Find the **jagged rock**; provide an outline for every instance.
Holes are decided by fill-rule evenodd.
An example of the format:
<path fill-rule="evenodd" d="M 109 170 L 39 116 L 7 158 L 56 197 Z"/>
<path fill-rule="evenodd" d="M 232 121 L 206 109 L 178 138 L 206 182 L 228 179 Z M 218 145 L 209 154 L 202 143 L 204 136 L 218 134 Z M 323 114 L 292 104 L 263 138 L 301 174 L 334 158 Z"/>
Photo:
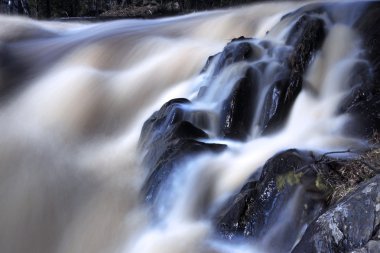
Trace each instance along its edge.
<path fill-rule="evenodd" d="M 283 252 L 289 251 L 297 239 L 299 232 L 304 225 L 309 223 L 318 216 L 325 206 L 330 189 L 323 179 L 318 175 L 317 171 L 325 168 L 323 164 L 318 165 L 318 169 L 314 168 L 316 159 L 312 153 L 305 152 L 294 150 L 288 150 L 278 154 L 266 162 L 263 168 L 259 180 L 251 180 L 243 187 L 239 194 L 234 197 L 233 200 L 225 205 L 218 214 L 215 220 L 217 230 L 222 237 L 229 239 L 237 239 L 240 237 L 244 237 L 257 240 L 274 236 L 269 248 L 275 252 L 279 250 Z M 271 230 L 274 226 L 277 230 L 275 237 Z M 283 224 L 278 223 L 283 215 L 286 220 L 281 222 Z M 288 212 L 284 213 L 288 208 Z"/>
<path fill-rule="evenodd" d="M 373 178 L 360 184 L 355 191 L 346 196 L 334 205 L 327 211 L 315 220 L 307 229 L 300 242 L 292 252 L 348 252 L 365 246 L 366 245 L 372 249 L 379 245 L 369 243 L 380 223 L 380 174 Z"/>

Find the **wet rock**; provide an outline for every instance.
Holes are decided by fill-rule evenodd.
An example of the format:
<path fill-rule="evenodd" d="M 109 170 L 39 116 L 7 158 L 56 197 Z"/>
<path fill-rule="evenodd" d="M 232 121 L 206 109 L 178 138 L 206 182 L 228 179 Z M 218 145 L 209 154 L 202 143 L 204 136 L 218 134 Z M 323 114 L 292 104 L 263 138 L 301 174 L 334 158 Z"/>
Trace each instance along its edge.
<path fill-rule="evenodd" d="M 8 44 L 0 42 L 0 98 L 1 104 L 7 100 L 14 94 L 18 91 L 23 88 L 22 78 L 24 78 L 28 74 L 26 70 L 28 68 L 22 64 L 13 56 Z"/>
<path fill-rule="evenodd" d="M 221 115 L 221 136 L 228 138 L 235 139 L 243 141 L 248 137 L 251 127 L 254 116 L 256 102 L 257 98 L 256 97 L 258 93 L 258 89 L 257 85 L 258 81 L 258 73 L 252 69 L 249 69 L 243 78 L 238 81 L 235 86 L 228 98 L 224 101 L 222 110 Z"/>
<path fill-rule="evenodd" d="M 288 37 L 287 43 L 294 46 L 294 50 L 288 60 L 289 73 L 288 78 L 280 80 L 274 82 L 266 95 L 263 109 L 261 117 L 260 124 L 263 134 L 268 134 L 278 129 L 282 124 L 289 113 L 298 95 L 302 89 L 303 79 L 303 75 L 312 57 L 321 46 L 325 37 L 325 24 L 322 19 L 313 17 L 304 14 L 296 23 Z"/>
<path fill-rule="evenodd" d="M 192 140 L 202 138 L 206 138 L 209 136 L 205 132 L 196 127 L 188 121 L 182 121 L 168 127 L 165 133 L 159 135 L 159 137 L 155 138 L 155 141 L 150 144 L 149 148 L 146 149 L 147 153 L 144 158 L 144 164 L 148 167 L 153 168 L 158 161 L 163 159 L 164 155 L 174 144 L 178 145 L 177 142 L 179 140 Z"/>
<path fill-rule="evenodd" d="M 347 123 L 346 133 L 368 139 L 374 139 L 374 135 L 380 132 L 380 49 L 379 45 L 380 37 L 380 30 L 379 26 L 380 18 L 380 3 L 378 2 L 367 3 L 366 9 L 363 13 L 354 26 L 361 35 L 366 55 L 366 59 L 370 62 L 367 66 L 354 68 L 355 75 L 361 77 L 360 79 L 356 80 L 355 85 L 349 95 L 345 98 L 339 111 L 341 113 L 348 113 L 352 116 L 352 120 Z"/>
<path fill-rule="evenodd" d="M 174 142 L 167 146 L 164 153 L 160 157 L 156 165 L 157 166 L 152 169 L 152 173 L 148 177 L 142 189 L 143 196 L 145 197 L 145 202 L 155 205 L 155 202 L 160 191 L 165 183 L 169 178 L 176 170 L 180 169 L 180 162 L 187 157 L 192 157 L 195 155 L 206 152 L 220 152 L 224 150 L 226 146 L 218 144 L 208 144 L 198 141 L 190 139 L 181 139 Z"/>
<path fill-rule="evenodd" d="M 208 71 L 210 67 L 214 60 L 215 60 L 218 56 L 219 58 L 221 53 L 217 53 L 217 54 L 210 56 L 208 58 L 205 65 L 202 69 L 200 73 L 203 73 L 207 71 L 207 69 Z"/>
<path fill-rule="evenodd" d="M 304 225 L 309 223 L 317 217 L 323 211 L 326 204 L 326 199 L 330 189 L 323 179 L 318 175 L 317 171 L 324 168 L 322 164 L 317 169 L 314 167 L 316 159 L 312 153 L 304 152 L 296 150 L 289 150 L 278 154 L 266 162 L 263 168 L 259 180 L 250 180 L 235 197 L 220 210 L 215 221 L 216 229 L 221 236 L 231 240 L 243 237 L 258 241 L 270 241 L 268 247 L 275 252 L 284 252 L 289 251 L 297 239 L 299 232 Z"/>
<path fill-rule="evenodd" d="M 176 98 L 178 99 L 173 99 L 169 101 L 162 106 L 159 111 L 157 111 L 151 116 L 149 118 L 144 124 L 140 135 L 139 144 L 142 149 L 147 148 L 152 143 L 156 141 L 156 139 L 161 137 L 166 128 L 175 124 L 183 120 L 185 116 L 185 113 L 183 109 L 185 105 L 190 104 L 190 101 L 184 98 Z"/>
<path fill-rule="evenodd" d="M 310 224 L 299 243 L 292 252 L 347 252 L 364 247 L 368 249 L 374 249 L 379 246 L 377 242 L 369 242 L 378 229 L 380 222 L 380 174 L 373 178 L 360 184 L 354 191 L 343 198 L 330 208 L 323 214 Z"/>
<path fill-rule="evenodd" d="M 222 53 L 218 55 L 218 58 L 212 76 L 216 76 L 221 70 L 230 65 L 234 63 L 242 61 L 251 60 L 257 58 L 261 55 L 261 50 L 250 43 L 250 38 L 241 37 L 232 40 L 224 49 Z"/>
<path fill-rule="evenodd" d="M 232 39 L 225 47 L 222 52 L 211 56 L 207 60 L 205 66 L 202 68 L 201 73 L 208 71 L 212 71 L 210 74 L 211 78 L 213 78 L 219 74 L 222 70 L 231 65 L 238 62 L 252 60 L 261 57 L 262 53 L 262 49 L 251 42 L 252 38 L 248 38 L 241 36 L 242 37 Z M 203 96 L 207 90 L 207 86 L 205 86 L 199 91 L 198 96 L 199 98 Z M 212 64 L 213 68 L 211 69 Z"/>
<path fill-rule="evenodd" d="M 315 53 L 320 48 L 325 37 L 325 24 L 323 20 L 309 15 L 303 15 L 295 24 L 288 38 L 287 44 L 293 47 L 293 51 L 289 50 L 289 46 L 279 48 L 267 41 L 262 41 L 256 45 L 251 39 L 241 37 L 233 40 L 224 48 L 223 52 L 209 58 L 202 72 L 208 71 L 213 63 L 213 69 L 210 77 L 214 77 L 227 67 L 237 62 L 248 61 L 254 63 L 254 68 L 261 72 L 250 75 L 245 75 L 245 78 L 239 80 L 233 89 L 229 97 L 224 101 L 221 118 L 221 136 L 240 140 L 244 140 L 247 135 L 247 129 L 251 126 L 254 112 L 252 108 L 252 104 L 258 106 L 256 94 L 252 95 L 252 93 L 260 94 L 267 90 L 263 104 L 260 104 L 259 121 L 254 124 L 258 124 L 263 134 L 268 134 L 276 130 L 281 126 L 288 115 L 294 102 L 302 88 L 303 75 L 312 57 Z M 269 62 L 264 61 L 256 62 L 253 61 L 261 58 L 265 49 L 270 57 L 274 57 L 274 61 L 279 61 L 276 67 L 278 70 L 273 75 L 270 82 L 264 86 L 270 85 L 269 89 L 258 83 L 258 76 L 265 72 Z M 198 96 L 199 97 L 203 96 L 207 87 L 201 89 Z M 238 107 L 246 111 L 239 114 L 234 107 Z M 243 93 L 246 93 L 245 98 L 243 98 Z M 246 117 L 240 117 L 243 113 Z"/>
<path fill-rule="evenodd" d="M 365 247 L 358 249 L 355 250 L 350 253 L 376 253 L 380 252 L 380 241 L 370 240 Z"/>
<path fill-rule="evenodd" d="M 174 99 L 164 104 L 160 110 L 156 112 L 145 122 L 140 136 L 139 145 L 141 150 L 146 153 L 143 159 L 143 163 L 148 172 L 148 177 L 143 186 L 142 193 L 146 203 L 155 205 L 155 200 L 164 184 L 169 178 L 180 166 L 177 166 L 184 158 L 206 152 L 219 152 L 225 149 L 225 145 L 205 143 L 196 139 L 205 139 L 209 137 L 205 132 L 186 120 L 191 112 L 186 110 L 186 106 L 190 105 L 190 100 L 179 98 L 181 99 Z"/>
<path fill-rule="evenodd" d="M 266 95 L 260 122 L 261 128 L 264 134 L 270 133 L 279 128 L 286 118 L 291 109 L 291 106 L 294 102 L 299 92 L 301 87 L 297 87 L 297 90 L 293 92 L 287 96 L 286 92 L 288 91 L 289 80 L 287 79 L 277 81 L 271 85 L 267 94 Z M 284 99 L 288 98 L 286 102 Z"/>

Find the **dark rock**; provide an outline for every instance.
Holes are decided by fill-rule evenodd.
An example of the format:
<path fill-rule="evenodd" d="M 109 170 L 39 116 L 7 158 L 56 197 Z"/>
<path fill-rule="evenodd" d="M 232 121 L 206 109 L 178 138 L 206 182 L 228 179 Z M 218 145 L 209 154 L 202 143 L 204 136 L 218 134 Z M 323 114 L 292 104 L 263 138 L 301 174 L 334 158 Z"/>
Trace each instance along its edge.
<path fill-rule="evenodd" d="M 196 139 L 205 139 L 209 136 L 204 132 L 185 119 L 191 117 L 191 112 L 184 107 L 191 105 L 189 100 L 181 99 L 174 99 L 164 104 L 161 109 L 153 114 L 144 124 L 139 141 L 140 149 L 146 153 L 143 159 L 143 163 L 148 171 L 148 177 L 143 186 L 142 193 L 146 203 L 154 205 L 157 197 L 160 191 L 165 183 L 175 170 L 181 168 L 177 166 L 182 160 L 189 156 L 193 156 L 205 152 L 219 152 L 225 149 L 225 145 L 204 143 Z"/>
<path fill-rule="evenodd" d="M 230 95 L 224 102 L 221 114 L 221 134 L 223 137 L 240 140 L 245 140 L 249 134 L 251 127 L 254 114 L 258 90 L 257 84 L 258 82 L 258 73 L 252 69 L 249 69 L 244 77 L 237 82 Z"/>
<path fill-rule="evenodd" d="M 348 252 L 366 246 L 376 248 L 378 244 L 369 243 L 380 223 L 380 174 L 371 179 L 360 184 L 357 189 L 340 200 L 327 211 L 310 224 L 299 243 L 292 252 Z"/>
<path fill-rule="evenodd" d="M 222 52 L 211 56 L 207 60 L 205 65 L 200 72 L 203 73 L 210 70 L 212 64 L 214 64 L 214 69 L 212 70 L 211 77 L 213 78 L 219 74 L 222 70 L 231 65 L 238 62 L 243 61 L 247 61 L 255 59 L 261 57 L 261 49 L 255 45 L 250 42 L 253 39 L 242 36 L 241 37 L 232 39 L 224 48 Z M 203 86 L 198 93 L 198 98 L 201 98 L 205 94 L 207 90 L 207 86 Z"/>
<path fill-rule="evenodd" d="M 196 127 L 188 121 L 181 121 L 167 128 L 166 132 L 164 132 L 157 137 L 154 142 L 153 141 L 147 149 L 147 153 L 144 158 L 144 164 L 148 167 L 153 168 L 158 161 L 163 159 L 164 152 L 168 152 L 173 144 L 177 144 L 177 140 L 191 140 L 201 138 L 206 138 L 209 136 L 205 132 Z"/>
<path fill-rule="evenodd" d="M 220 53 L 213 55 L 208 57 L 208 58 L 205 65 L 202 69 L 200 73 L 203 73 L 207 71 L 207 69 L 208 71 L 212 62 L 213 64 L 213 62 L 216 58 L 220 56 L 221 53 Z"/>
<path fill-rule="evenodd" d="M 29 68 L 23 64 L 14 56 L 9 48 L 9 45 L 0 41 L 0 95 L 1 103 L 5 102 L 10 97 L 18 91 L 23 88 L 24 84 L 22 83 L 24 78 L 29 73 L 25 70 Z"/>
<path fill-rule="evenodd" d="M 368 139 L 373 139 L 375 134 L 380 133 L 380 49 L 379 45 L 380 39 L 380 29 L 379 25 L 380 19 L 380 2 L 371 2 L 363 13 L 361 18 L 356 22 L 355 27 L 361 35 L 369 65 L 365 66 L 358 66 L 354 71 L 356 77 L 352 91 L 344 100 L 339 111 L 341 113 L 348 113 L 352 116 L 352 120 L 347 123 L 346 132 L 349 134 Z"/>
<path fill-rule="evenodd" d="M 370 2 L 364 0 L 354 2 L 349 1 L 345 2 L 333 2 L 315 3 L 309 4 L 285 15 L 280 20 L 289 19 L 293 19 L 303 15 L 316 16 L 325 16 L 327 20 L 333 24 L 342 23 L 340 24 L 352 25 L 359 20 L 365 12 Z"/>
<path fill-rule="evenodd" d="M 241 237 L 249 238 L 253 240 L 260 240 L 264 238 L 274 237 L 269 246 L 269 248 L 275 252 L 279 251 L 284 252 L 289 251 L 296 241 L 303 226 L 309 223 L 319 215 L 326 205 L 326 199 L 330 191 L 330 189 L 316 171 L 325 168 L 323 164 L 318 165 L 318 169 L 314 168 L 316 159 L 311 153 L 294 150 L 289 150 L 278 154 L 266 162 L 262 170 L 262 173 L 258 181 L 249 181 L 235 197 L 221 209 L 215 220 L 217 230 L 222 237 L 229 239 L 237 239 Z M 272 227 L 276 228 L 277 232 L 273 235 Z M 281 220 L 283 217 L 286 221 Z"/>
<path fill-rule="evenodd" d="M 174 99 L 169 101 L 162 106 L 159 111 L 155 112 L 144 124 L 140 135 L 139 144 L 143 149 L 149 147 L 150 144 L 156 141 L 157 138 L 160 138 L 165 129 L 183 120 L 185 116 L 184 115 L 183 105 L 190 104 L 190 101 L 184 98 Z"/>
<path fill-rule="evenodd" d="M 265 100 L 262 111 L 260 122 L 261 129 L 263 129 L 263 133 L 269 133 L 279 128 L 281 123 L 283 123 L 291 109 L 291 104 L 295 102 L 296 97 L 290 95 L 294 94 L 293 95 L 297 96 L 300 91 L 300 87 L 297 87 L 297 93 L 292 93 L 288 96 L 285 95 L 288 90 L 289 80 L 287 79 L 277 81 L 271 85 L 267 94 L 266 95 Z M 288 106 L 285 106 L 285 100 L 286 96 L 288 98 L 287 102 Z M 291 98 L 291 100 L 288 99 Z"/>
<path fill-rule="evenodd" d="M 155 205 L 155 201 L 160 191 L 165 183 L 174 172 L 180 168 L 180 166 L 178 166 L 183 159 L 187 157 L 206 152 L 220 152 L 224 150 L 226 146 L 218 144 L 208 144 L 201 142 L 189 139 L 183 139 L 175 142 L 170 145 L 166 148 L 164 153 L 161 155 L 157 164 L 152 170 L 152 173 L 148 177 L 142 189 L 142 192 L 145 197 L 145 202 Z"/>
<path fill-rule="evenodd" d="M 224 49 L 222 53 L 218 54 L 218 58 L 212 76 L 216 76 L 221 70 L 230 65 L 234 63 L 242 61 L 246 61 L 256 59 L 261 56 L 261 49 L 250 43 L 250 38 L 241 37 L 232 40 Z"/>
<path fill-rule="evenodd" d="M 266 96 L 264 105 L 261 116 L 260 124 L 263 134 L 268 134 L 278 129 L 282 124 L 289 113 L 298 95 L 302 89 L 303 75 L 312 57 L 321 46 L 325 37 L 325 25 L 322 19 L 309 16 L 303 15 L 296 23 L 286 42 L 293 45 L 294 45 L 294 50 L 289 58 L 289 66 L 290 72 L 288 78 L 276 81 L 273 83 Z"/>

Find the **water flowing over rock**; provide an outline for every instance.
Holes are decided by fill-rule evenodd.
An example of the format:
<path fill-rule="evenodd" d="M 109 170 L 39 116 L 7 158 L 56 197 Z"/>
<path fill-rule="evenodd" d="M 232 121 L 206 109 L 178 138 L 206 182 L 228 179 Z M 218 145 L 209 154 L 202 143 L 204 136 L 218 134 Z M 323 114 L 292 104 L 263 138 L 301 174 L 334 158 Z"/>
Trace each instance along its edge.
<path fill-rule="evenodd" d="M 342 199 L 343 188 L 355 187 L 359 183 L 372 185 L 369 179 L 377 173 L 367 168 L 360 169 L 360 164 L 350 167 L 354 153 L 342 159 L 338 159 L 309 151 L 289 150 L 276 155 L 267 161 L 260 171 L 254 173 L 242 188 L 239 193 L 226 202 L 214 216 L 215 230 L 223 239 L 239 241 L 246 238 L 270 252 L 347 252 L 364 246 L 363 250 L 372 250 L 377 247 L 375 241 L 370 241 L 375 231 L 368 228 L 376 228 L 378 224 L 372 224 L 374 217 L 366 216 L 368 207 L 375 210 L 376 202 L 368 202 L 366 198 L 377 199 L 367 195 L 371 192 L 376 195 L 379 190 L 367 191 L 365 196 L 350 197 L 356 201 Z M 347 17 L 338 15 L 335 10 L 340 6 L 347 8 L 344 4 L 322 5 L 318 4 L 309 6 L 283 17 L 282 22 L 293 22 L 283 49 L 270 42 L 263 42 L 243 37 L 231 41 L 222 52 L 209 58 L 201 73 L 209 75 L 213 81 L 238 64 L 245 70 L 239 79 L 234 81 L 229 95 L 221 101 L 219 128 L 215 135 L 224 138 L 245 141 L 250 138 L 250 130 L 255 123 L 259 125 L 261 134 L 269 134 L 282 128 L 301 90 L 308 89 L 318 97 L 320 92 L 308 84 L 304 85 L 304 75 L 324 42 L 329 29 L 336 23 L 352 22 Z M 378 131 L 378 98 L 376 92 L 372 71 L 376 73 L 376 57 L 371 56 L 372 48 L 363 48 L 369 55 L 370 63 L 362 62 L 355 65 L 353 78 L 345 87 L 352 89 L 352 93 L 343 100 L 341 113 L 348 113 L 355 116 L 355 125 L 360 127 L 354 132 L 361 134 L 363 126 L 366 138 L 373 138 L 372 134 Z M 280 64 L 276 70 L 276 78 L 263 81 L 267 67 L 260 62 L 271 53 Z M 358 22 L 358 32 L 367 31 L 368 36 L 372 39 L 373 24 L 377 19 L 372 17 L 373 21 Z M 226 85 L 219 81 L 207 86 L 203 86 L 198 94 L 198 100 L 203 100 L 212 89 L 212 85 Z M 147 181 L 147 185 L 154 185 L 162 179 L 152 181 L 152 176 Z M 258 104 L 259 96 L 263 96 L 264 100 Z M 344 198 L 357 194 L 358 190 Z M 173 155 L 178 152 L 168 149 Z M 147 147 L 148 152 L 155 148 Z M 341 175 L 343 170 L 347 175 Z M 364 215 L 363 220 L 358 216 Z M 323 17 L 324 12 L 328 18 Z M 375 66 L 373 71 L 370 66 Z"/>
<path fill-rule="evenodd" d="M 0 253 L 43 252 L 60 253 L 71 252 L 176 253 L 211 252 L 215 253 L 350 252 L 378 252 L 380 247 L 380 64 L 380 3 L 375 1 L 291 2 L 253 4 L 240 8 L 205 12 L 154 20 L 125 20 L 88 24 L 45 22 L 0 15 L 0 130 Z"/>
<path fill-rule="evenodd" d="M 195 139 L 202 138 L 208 138 L 207 134 L 189 122 L 185 120 L 186 116 L 186 112 L 180 107 L 190 103 L 187 99 L 174 99 L 164 104 L 162 108 L 151 116 L 145 123 L 143 127 L 140 142 L 142 146 L 142 150 L 148 150 L 144 160 L 145 163 L 151 173 L 143 187 L 143 191 L 147 202 L 154 202 L 160 188 L 173 172 L 176 168 L 177 163 L 186 156 L 193 156 L 199 153 L 208 151 L 211 152 L 221 152 L 225 147 L 225 145 L 217 144 L 211 144 L 198 141 Z"/>
<path fill-rule="evenodd" d="M 288 150 L 273 157 L 264 165 L 259 179 L 254 179 L 246 184 L 234 199 L 232 203 L 227 203 L 218 216 L 216 223 L 218 229 L 223 237 L 230 239 L 237 237 L 243 237 L 252 238 L 257 241 L 266 236 L 272 236 L 270 245 L 272 252 L 285 251 L 290 251 L 293 245 L 299 236 L 295 231 L 301 231 L 302 227 L 308 224 L 316 218 L 324 209 L 326 205 L 326 198 L 331 190 L 318 171 L 329 169 L 323 163 L 319 164 L 313 155 L 295 150 Z M 286 219 L 281 225 L 275 226 L 279 219 Z M 276 235 L 269 235 L 272 233 L 276 233 Z"/>

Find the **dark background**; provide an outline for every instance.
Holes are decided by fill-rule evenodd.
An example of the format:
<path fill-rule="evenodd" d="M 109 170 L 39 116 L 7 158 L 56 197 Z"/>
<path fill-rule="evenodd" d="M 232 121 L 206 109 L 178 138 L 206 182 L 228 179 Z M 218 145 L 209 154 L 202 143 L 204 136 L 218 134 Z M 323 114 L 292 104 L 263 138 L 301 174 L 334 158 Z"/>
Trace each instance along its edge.
<path fill-rule="evenodd" d="M 173 15 L 217 8 L 222 8 L 255 2 L 255 0 L 0 0 L 0 13 L 14 15 L 25 15 L 39 19 L 50 19 L 76 17 L 129 17 L 152 18 L 160 16 Z"/>
<path fill-rule="evenodd" d="M 0 13 L 14 15 L 26 15 L 34 18 L 43 19 L 77 17 L 86 17 L 111 16 L 122 17 L 140 17 L 145 18 L 169 15 L 181 14 L 196 11 L 226 7 L 254 2 L 254 0 L 0 0 Z"/>

